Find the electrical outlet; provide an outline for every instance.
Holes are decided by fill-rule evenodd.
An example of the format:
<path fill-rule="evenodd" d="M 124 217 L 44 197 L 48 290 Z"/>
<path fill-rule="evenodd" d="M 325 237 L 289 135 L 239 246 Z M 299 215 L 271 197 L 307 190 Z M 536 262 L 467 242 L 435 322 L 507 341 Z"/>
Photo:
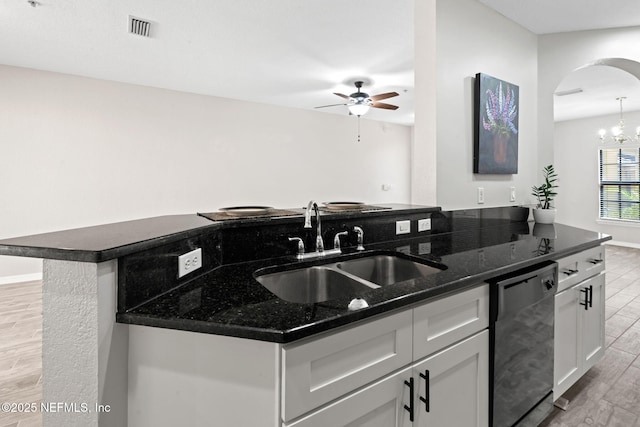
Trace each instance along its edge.
<path fill-rule="evenodd" d="M 483 187 L 478 187 L 477 191 L 478 203 L 479 204 L 484 204 L 485 200 L 485 196 L 484 189 Z"/>
<path fill-rule="evenodd" d="M 515 202 L 516 200 L 516 187 L 510 187 L 510 202 Z"/>
<path fill-rule="evenodd" d="M 411 224 L 410 220 L 405 220 L 401 221 L 396 221 L 396 235 L 403 234 L 409 234 L 411 231 Z"/>
<path fill-rule="evenodd" d="M 202 250 L 203 249 L 199 248 L 192 251 L 179 256 L 178 259 L 178 279 L 202 267 Z"/>
<path fill-rule="evenodd" d="M 428 231 L 431 230 L 431 219 L 429 218 L 424 218 L 426 219 L 422 219 L 418 220 L 418 232 Z"/>

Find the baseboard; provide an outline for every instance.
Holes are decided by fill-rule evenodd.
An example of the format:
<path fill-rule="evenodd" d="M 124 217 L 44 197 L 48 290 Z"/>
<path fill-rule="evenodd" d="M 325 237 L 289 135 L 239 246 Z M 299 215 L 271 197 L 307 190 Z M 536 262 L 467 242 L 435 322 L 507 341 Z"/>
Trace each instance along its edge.
<path fill-rule="evenodd" d="M 627 242 L 612 240 L 605 242 L 605 244 L 617 246 L 621 246 L 625 247 L 634 248 L 640 249 L 640 244 L 638 243 Z"/>
<path fill-rule="evenodd" d="M 7 276 L 0 277 L 0 285 L 11 284 L 41 280 L 42 280 L 42 273 L 41 272 L 37 273 L 34 273 L 21 275 Z"/>

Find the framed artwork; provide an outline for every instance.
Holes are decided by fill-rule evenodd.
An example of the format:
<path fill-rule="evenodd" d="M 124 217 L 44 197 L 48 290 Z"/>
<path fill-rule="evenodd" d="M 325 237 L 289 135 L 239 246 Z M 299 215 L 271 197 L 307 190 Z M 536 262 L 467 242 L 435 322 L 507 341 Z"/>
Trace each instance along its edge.
<path fill-rule="evenodd" d="M 518 129 L 519 107 L 519 90 L 518 86 L 482 73 L 478 73 L 475 80 L 474 143 L 474 167 L 473 172 L 479 174 L 517 174 L 518 164 Z"/>

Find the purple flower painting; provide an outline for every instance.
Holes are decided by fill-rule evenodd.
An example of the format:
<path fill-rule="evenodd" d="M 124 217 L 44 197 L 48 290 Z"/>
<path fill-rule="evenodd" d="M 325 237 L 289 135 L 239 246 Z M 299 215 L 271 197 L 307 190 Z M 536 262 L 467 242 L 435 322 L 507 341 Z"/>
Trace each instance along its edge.
<path fill-rule="evenodd" d="M 516 174 L 518 163 L 518 128 L 519 106 L 519 90 L 518 86 L 484 74 L 480 73 L 476 75 L 475 90 L 474 173 L 483 174 Z"/>

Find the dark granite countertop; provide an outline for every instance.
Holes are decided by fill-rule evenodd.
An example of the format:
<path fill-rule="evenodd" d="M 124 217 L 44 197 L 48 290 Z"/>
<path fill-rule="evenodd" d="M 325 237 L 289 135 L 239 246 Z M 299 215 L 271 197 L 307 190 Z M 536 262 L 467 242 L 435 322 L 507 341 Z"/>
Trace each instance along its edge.
<path fill-rule="evenodd" d="M 281 223 L 299 223 L 305 209 L 288 209 L 299 212 L 299 215 L 267 218 L 237 218 L 224 221 L 213 221 L 196 214 L 170 215 L 74 229 L 0 240 L 0 255 L 4 255 L 87 262 L 102 262 L 200 234 L 206 229 L 227 228 L 250 226 L 259 222 L 274 221 Z M 376 216 L 393 215 L 400 211 L 404 213 L 437 211 L 441 208 L 401 204 L 376 204 L 387 209 L 374 211 Z M 322 217 L 340 218 L 365 215 L 367 211 L 338 211 L 334 212 L 321 212 Z"/>
<path fill-rule="evenodd" d="M 253 276 L 256 270 L 277 264 L 306 265 L 330 261 L 291 261 L 290 257 L 248 262 L 221 266 L 169 292 L 117 316 L 118 322 L 240 337 L 282 343 L 287 343 L 363 319 L 476 285 L 486 280 L 545 261 L 557 259 L 598 245 L 611 238 L 606 235 L 559 224 L 543 227 L 525 222 L 516 222 L 508 225 L 501 224 L 477 229 L 470 229 L 366 246 L 368 251 L 401 251 L 417 258 L 447 266 L 444 270 L 429 276 L 365 291 L 343 298 L 315 304 L 303 304 L 288 302 L 278 298 L 257 282 Z M 347 307 L 352 297 L 361 297 L 369 303 L 368 308 L 351 312 Z"/>

